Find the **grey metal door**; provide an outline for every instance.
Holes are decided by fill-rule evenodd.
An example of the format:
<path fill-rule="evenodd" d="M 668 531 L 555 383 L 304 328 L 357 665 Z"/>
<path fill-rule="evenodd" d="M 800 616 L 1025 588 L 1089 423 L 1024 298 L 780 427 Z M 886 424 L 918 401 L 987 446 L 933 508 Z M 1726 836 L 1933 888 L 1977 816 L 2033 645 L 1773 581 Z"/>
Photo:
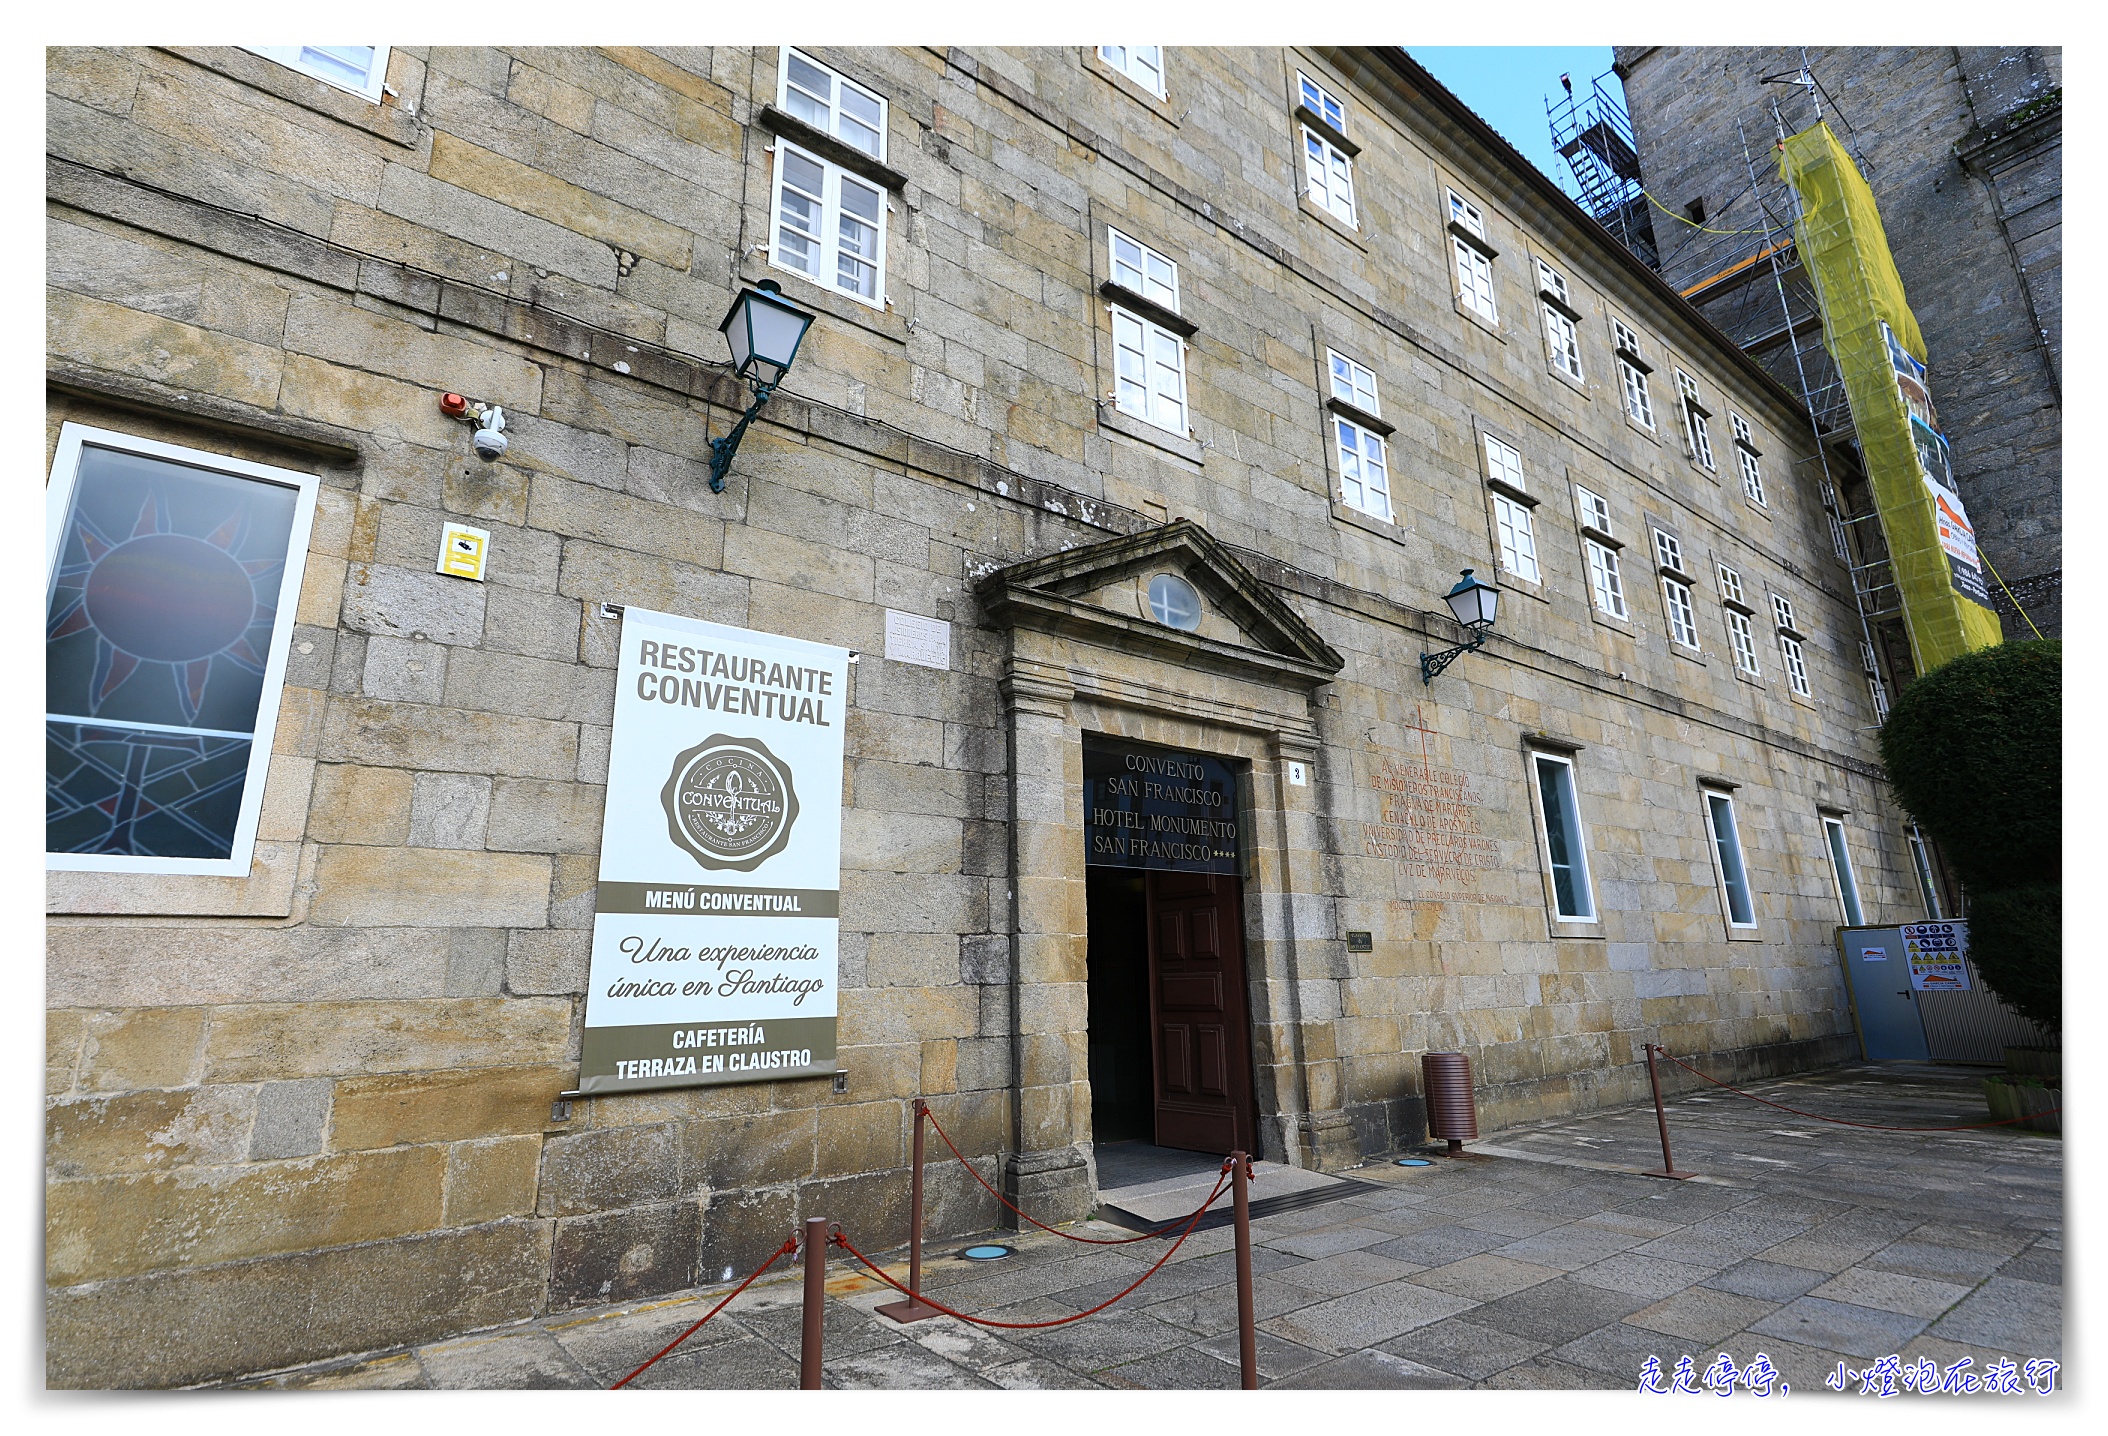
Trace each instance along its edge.
<path fill-rule="evenodd" d="M 1864 1055 L 1869 1060 L 1927 1060 L 1930 1054 L 1924 1027 L 1910 979 L 1909 967 L 1897 927 L 1840 927 L 1837 934 L 1849 982 Z"/>

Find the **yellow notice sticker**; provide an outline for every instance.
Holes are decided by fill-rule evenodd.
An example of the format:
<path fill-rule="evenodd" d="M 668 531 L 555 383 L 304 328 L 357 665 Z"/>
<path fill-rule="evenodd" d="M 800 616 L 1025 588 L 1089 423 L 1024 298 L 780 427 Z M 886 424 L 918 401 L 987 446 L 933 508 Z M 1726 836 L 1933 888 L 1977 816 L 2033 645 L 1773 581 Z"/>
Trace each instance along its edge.
<path fill-rule="evenodd" d="M 483 582 L 490 536 L 488 531 L 462 524 L 450 523 L 444 527 L 436 572 Z"/>

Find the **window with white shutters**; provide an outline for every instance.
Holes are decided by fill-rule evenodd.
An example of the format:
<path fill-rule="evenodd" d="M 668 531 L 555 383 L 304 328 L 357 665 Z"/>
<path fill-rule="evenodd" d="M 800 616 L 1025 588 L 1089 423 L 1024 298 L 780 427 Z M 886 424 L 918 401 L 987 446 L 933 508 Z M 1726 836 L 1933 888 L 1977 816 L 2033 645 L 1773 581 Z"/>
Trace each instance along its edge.
<path fill-rule="evenodd" d="M 1160 99 L 1165 95 L 1163 46 L 1130 46 L 1102 45 L 1096 48 L 1101 60 Z"/>

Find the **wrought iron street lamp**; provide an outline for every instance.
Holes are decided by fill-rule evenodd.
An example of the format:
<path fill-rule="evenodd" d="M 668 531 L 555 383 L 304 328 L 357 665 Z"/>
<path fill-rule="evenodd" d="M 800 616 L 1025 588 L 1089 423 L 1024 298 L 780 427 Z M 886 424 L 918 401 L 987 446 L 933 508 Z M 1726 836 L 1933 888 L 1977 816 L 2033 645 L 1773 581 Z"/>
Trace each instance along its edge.
<path fill-rule="evenodd" d="M 1475 579 L 1473 569 L 1461 570 L 1461 581 L 1445 595 L 1445 601 L 1456 619 L 1471 635 L 1466 642 L 1435 654 L 1421 653 L 1422 681 L 1427 684 L 1461 654 L 1480 648 L 1495 623 L 1499 594 L 1497 587 Z"/>
<path fill-rule="evenodd" d="M 733 429 L 727 435 L 711 441 L 710 489 L 722 493 L 725 475 L 751 421 L 787 375 L 807 330 L 816 316 L 783 300 L 778 283 L 765 279 L 754 288 L 742 289 L 719 327 L 727 340 L 736 374 L 747 383 L 756 397 Z"/>

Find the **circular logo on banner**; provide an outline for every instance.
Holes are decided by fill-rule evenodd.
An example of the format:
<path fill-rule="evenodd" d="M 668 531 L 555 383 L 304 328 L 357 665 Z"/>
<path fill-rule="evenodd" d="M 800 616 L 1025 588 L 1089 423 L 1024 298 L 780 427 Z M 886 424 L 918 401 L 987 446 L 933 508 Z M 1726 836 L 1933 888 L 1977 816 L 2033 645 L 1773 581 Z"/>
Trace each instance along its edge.
<path fill-rule="evenodd" d="M 706 868 L 750 871 L 785 847 L 799 810 L 790 769 L 757 739 L 716 734 L 677 756 L 661 796 L 672 839 Z"/>

